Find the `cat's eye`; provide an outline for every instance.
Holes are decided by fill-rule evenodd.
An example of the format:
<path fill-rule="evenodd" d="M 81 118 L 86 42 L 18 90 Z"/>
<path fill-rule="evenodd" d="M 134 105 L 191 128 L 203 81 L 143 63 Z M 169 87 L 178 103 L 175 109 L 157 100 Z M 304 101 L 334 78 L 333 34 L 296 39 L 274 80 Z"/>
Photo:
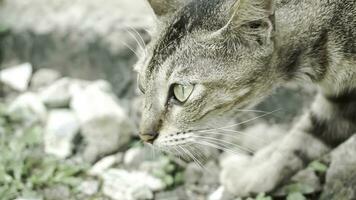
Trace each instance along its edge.
<path fill-rule="evenodd" d="M 188 99 L 192 93 L 194 89 L 194 85 L 189 85 L 175 84 L 173 90 L 174 95 L 175 99 L 182 103 L 183 103 L 188 100 Z"/>

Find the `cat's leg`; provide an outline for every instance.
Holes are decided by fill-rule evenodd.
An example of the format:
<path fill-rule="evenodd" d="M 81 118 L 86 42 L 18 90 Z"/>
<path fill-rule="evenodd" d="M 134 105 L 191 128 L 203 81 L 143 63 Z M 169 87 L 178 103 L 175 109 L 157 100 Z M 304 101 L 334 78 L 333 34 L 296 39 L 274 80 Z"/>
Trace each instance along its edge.
<path fill-rule="evenodd" d="M 334 147 L 344 141 L 353 134 L 356 130 L 355 124 L 356 120 L 356 90 L 354 94 L 350 92 L 334 97 L 326 97 L 320 93 L 309 110 L 302 118 L 289 134 L 259 152 L 246 163 L 240 165 L 237 163 L 229 168 L 224 169 L 221 175 L 221 181 L 227 190 L 236 195 L 241 197 L 256 193 L 272 191 L 278 185 L 293 175 L 299 170 L 305 167 L 311 161 L 318 158 L 329 151 Z"/>

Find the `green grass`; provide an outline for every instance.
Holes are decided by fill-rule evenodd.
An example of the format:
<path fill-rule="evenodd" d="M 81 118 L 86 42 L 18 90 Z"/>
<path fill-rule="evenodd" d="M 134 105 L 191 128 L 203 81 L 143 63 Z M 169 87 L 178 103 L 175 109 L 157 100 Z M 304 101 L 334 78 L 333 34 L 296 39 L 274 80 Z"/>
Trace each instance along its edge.
<path fill-rule="evenodd" d="M 56 185 L 64 185 L 74 190 L 80 181 L 84 178 L 87 167 L 86 165 L 71 164 L 67 161 L 59 160 L 53 157 L 44 154 L 42 144 L 42 139 L 43 129 L 37 124 L 33 124 L 27 127 L 24 127 L 17 123 L 13 122 L 4 114 L 5 108 L 4 104 L 0 104 L 0 196 L 2 200 L 13 199 L 17 197 L 22 197 L 43 198 L 42 195 L 44 189 L 52 187 Z"/>

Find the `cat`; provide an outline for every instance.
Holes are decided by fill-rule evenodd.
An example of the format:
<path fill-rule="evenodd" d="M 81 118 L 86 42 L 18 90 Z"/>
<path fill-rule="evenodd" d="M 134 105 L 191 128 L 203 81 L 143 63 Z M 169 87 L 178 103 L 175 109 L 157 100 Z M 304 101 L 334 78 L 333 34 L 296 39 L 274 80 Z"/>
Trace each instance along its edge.
<path fill-rule="evenodd" d="M 270 192 L 282 182 L 304 167 L 311 161 L 320 157 L 356 133 L 356 2 L 352 0 L 148 0 L 157 18 L 159 32 L 147 48 L 147 55 L 139 60 L 135 68 L 139 76 L 138 84 L 144 95 L 144 102 L 140 127 L 140 137 L 145 141 L 165 151 L 176 152 L 193 157 L 194 153 L 188 147 L 210 144 L 215 147 L 221 147 L 218 143 L 200 135 L 215 122 L 222 122 L 233 117 L 237 111 L 250 108 L 272 93 L 275 89 L 293 81 L 309 82 L 317 85 L 318 91 L 315 101 L 288 134 L 271 145 L 257 153 L 243 165 L 237 165 L 222 172 L 221 176 L 222 184 L 227 191 L 241 197 L 262 192 Z"/>

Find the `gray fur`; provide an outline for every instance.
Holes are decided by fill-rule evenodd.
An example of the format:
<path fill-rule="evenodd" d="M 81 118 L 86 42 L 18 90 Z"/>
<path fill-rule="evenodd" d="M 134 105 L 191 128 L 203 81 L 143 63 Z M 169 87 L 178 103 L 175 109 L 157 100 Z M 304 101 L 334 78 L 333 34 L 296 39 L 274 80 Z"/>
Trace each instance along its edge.
<path fill-rule="evenodd" d="M 240 171 L 236 169 L 222 174 L 236 173 L 236 179 L 224 184 L 228 190 L 240 196 L 244 196 L 254 192 L 267 192 L 308 162 L 326 152 L 352 135 L 356 130 L 356 104 L 356 23 L 356 2 L 352 0 L 193 0 L 189 2 L 180 1 L 179 10 L 158 19 L 164 24 L 158 36 L 149 46 L 149 55 L 141 60 L 136 67 L 140 77 L 140 83 L 145 93 L 145 99 L 140 134 L 157 133 L 154 144 L 161 148 L 171 150 L 182 144 L 188 143 L 197 130 L 210 128 L 212 122 L 221 122 L 231 118 L 238 109 L 245 109 L 255 104 L 268 95 L 276 88 L 290 81 L 300 80 L 314 82 L 320 89 L 320 93 L 311 109 L 294 129 L 282 140 L 276 144 L 273 151 L 265 151 L 251 160 L 251 166 L 264 161 L 263 168 L 249 167 Z M 195 89 L 188 101 L 183 104 L 176 103 L 172 97 L 171 86 L 176 83 L 183 84 L 195 84 Z M 260 180 L 269 179 L 264 187 L 259 186 Z M 272 156 L 282 152 L 284 156 L 280 157 Z M 254 174 L 249 178 L 242 178 L 248 174 Z M 304 145 L 306 139 L 310 144 Z"/>

